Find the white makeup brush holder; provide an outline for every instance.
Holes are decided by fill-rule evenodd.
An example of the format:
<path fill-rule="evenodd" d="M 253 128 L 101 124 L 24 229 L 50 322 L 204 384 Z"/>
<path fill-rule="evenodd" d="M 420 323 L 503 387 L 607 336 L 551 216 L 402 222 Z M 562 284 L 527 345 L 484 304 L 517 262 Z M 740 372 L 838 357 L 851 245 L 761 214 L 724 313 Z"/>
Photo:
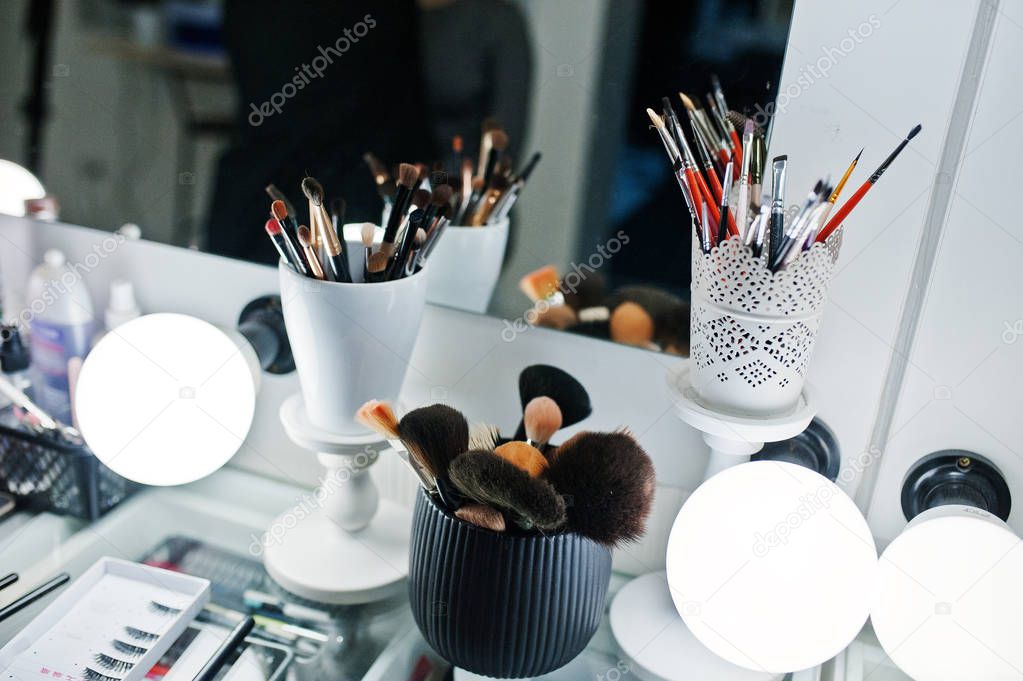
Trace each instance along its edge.
<path fill-rule="evenodd" d="M 428 258 L 429 268 L 427 300 L 432 303 L 482 314 L 486 312 L 500 276 L 509 235 L 509 219 L 505 218 L 494 224 L 478 227 L 448 226 Z"/>
<path fill-rule="evenodd" d="M 802 392 L 841 242 L 840 229 L 823 244 L 815 244 L 779 272 L 770 272 L 764 258 L 758 258 L 737 238 L 728 239 L 705 255 L 694 239 L 692 261 L 691 342 L 692 385 L 704 405 L 729 414 L 754 417 L 783 415 L 795 409 Z"/>
<path fill-rule="evenodd" d="M 282 307 L 302 391 L 284 401 L 279 415 L 286 432 L 295 443 L 315 453 L 326 470 L 317 489 L 276 519 L 264 537 L 264 564 L 269 574 L 285 589 L 307 600 L 335 604 L 367 603 L 389 598 L 403 589 L 408 567 L 410 512 L 395 503 L 381 499 L 368 469 L 390 447 L 380 436 L 359 424 L 353 417 L 360 405 L 373 398 L 397 403 L 418 331 L 425 303 L 426 279 L 425 271 L 394 281 L 368 284 L 327 282 L 304 277 L 282 263 L 279 267 Z M 363 246 L 348 238 L 349 265 L 357 279 L 361 279 Z M 359 227 L 346 226 L 346 233 Z"/>
<path fill-rule="evenodd" d="M 282 307 L 309 420 L 316 427 L 342 435 L 361 436 L 369 432 L 354 419 L 357 409 L 369 399 L 397 401 L 417 336 L 425 304 L 427 279 L 425 270 L 404 278 L 380 283 L 342 283 L 322 281 L 302 276 L 282 263 L 279 267 Z M 349 253 L 362 252 L 362 245 L 349 242 Z M 361 273 L 361 258 L 349 258 L 358 262 L 352 269 Z"/>

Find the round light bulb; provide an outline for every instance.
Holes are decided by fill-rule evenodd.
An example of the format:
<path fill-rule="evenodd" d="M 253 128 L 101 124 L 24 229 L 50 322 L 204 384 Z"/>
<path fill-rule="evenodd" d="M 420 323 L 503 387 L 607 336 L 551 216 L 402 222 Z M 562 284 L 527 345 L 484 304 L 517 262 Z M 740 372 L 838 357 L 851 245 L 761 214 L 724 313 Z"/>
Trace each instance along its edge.
<path fill-rule="evenodd" d="M 17 216 L 25 216 L 25 201 L 29 199 L 37 199 L 45 196 L 45 190 L 42 184 L 31 172 L 15 163 L 0 159 L 0 213 Z"/>
<path fill-rule="evenodd" d="M 917 516 L 881 555 L 876 591 L 871 604 L 871 621 L 879 642 L 895 664 L 917 681 L 950 681 L 963 680 L 1006 681 L 1023 679 L 1023 645 L 1019 642 L 1023 627 L 1023 543 L 999 518 L 971 506 L 938 506 Z"/>
<path fill-rule="evenodd" d="M 224 331 L 202 320 L 179 314 L 151 314 L 132 320 L 107 333 L 87 357 L 79 375 L 75 395 L 78 426 L 89 447 L 106 466 L 127 479 L 150 485 L 177 485 L 197 480 L 219 469 L 236 453 L 247 435 L 253 419 L 258 375 L 253 373 L 252 349 L 238 343 Z"/>
<path fill-rule="evenodd" d="M 867 522 L 851 499 L 827 478 L 798 465 L 775 461 L 757 461 L 728 468 L 707 480 L 687 500 L 674 522 L 667 550 L 668 583 L 675 606 L 690 631 L 708 649 L 735 665 L 756 671 L 783 673 L 811 668 L 833 658 L 854 639 L 868 618 L 868 603 L 877 561 L 876 549 Z"/>

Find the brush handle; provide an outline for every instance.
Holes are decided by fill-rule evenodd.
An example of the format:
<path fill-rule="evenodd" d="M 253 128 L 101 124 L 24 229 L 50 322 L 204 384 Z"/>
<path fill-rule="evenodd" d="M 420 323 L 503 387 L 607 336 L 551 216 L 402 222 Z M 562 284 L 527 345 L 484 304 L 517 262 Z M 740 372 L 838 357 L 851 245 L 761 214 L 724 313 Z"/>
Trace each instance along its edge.
<path fill-rule="evenodd" d="M 842 206 L 827 223 L 817 236 L 816 241 L 822 243 L 841 225 L 843 221 L 870 189 L 874 185 L 868 178 L 857 190 Z"/>
<path fill-rule="evenodd" d="M 246 616 L 232 631 L 199 672 L 193 677 L 193 681 L 212 681 L 220 670 L 224 667 L 231 653 L 239 646 L 254 627 L 256 621 L 250 616 Z"/>
<path fill-rule="evenodd" d="M 734 129 L 730 129 L 729 134 L 732 144 L 733 153 L 735 161 L 735 167 L 734 171 L 736 180 L 740 175 L 740 170 L 743 166 L 743 161 L 742 144 L 739 135 Z"/>
<path fill-rule="evenodd" d="M 17 573 L 10 573 L 2 578 L 0 581 L 0 591 L 8 587 L 18 581 L 19 577 Z"/>
<path fill-rule="evenodd" d="M 0 622 L 4 621 L 71 580 L 68 573 L 61 573 L 61 574 L 20 597 L 0 610 Z"/>
<path fill-rule="evenodd" d="M 723 189 L 716 172 L 711 164 L 707 164 L 705 167 L 705 171 L 709 181 L 709 185 L 713 192 L 713 198 L 712 202 L 716 205 L 720 204 L 723 193 Z"/>

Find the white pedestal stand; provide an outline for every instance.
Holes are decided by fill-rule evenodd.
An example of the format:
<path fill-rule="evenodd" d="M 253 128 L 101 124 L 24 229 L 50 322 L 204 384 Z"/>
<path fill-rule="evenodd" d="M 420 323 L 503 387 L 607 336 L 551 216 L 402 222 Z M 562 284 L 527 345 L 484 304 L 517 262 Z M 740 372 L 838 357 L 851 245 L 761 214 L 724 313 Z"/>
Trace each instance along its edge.
<path fill-rule="evenodd" d="M 282 404 L 280 418 L 287 434 L 295 443 L 314 452 L 327 470 L 320 488 L 274 520 L 264 540 L 264 564 L 271 577 L 286 590 L 300 597 L 316 602 L 339 605 L 363 604 L 390 598 L 405 588 L 408 566 L 411 512 L 388 500 L 381 500 L 368 468 L 390 445 L 378 435 L 343 436 L 318 428 L 307 420 L 301 394 L 295 394 Z"/>
<path fill-rule="evenodd" d="M 693 637 L 676 611 L 669 593 L 665 572 L 657 572 L 637 578 L 620 590 L 611 606 L 610 621 L 613 635 L 624 656 L 630 661 L 632 673 L 642 681 L 689 681 L 693 679 L 713 679 L 717 681 L 772 681 L 785 676 L 744 669 L 719 658 Z M 711 449 L 704 480 L 726 468 L 746 462 L 768 442 L 788 439 L 803 431 L 816 414 L 816 405 L 810 385 L 804 385 L 800 400 L 790 414 L 767 418 L 733 416 L 710 409 L 700 403 L 689 379 L 689 368 L 685 367 L 668 378 L 674 390 L 679 417 L 684 421 L 702 432 L 704 440 Z"/>

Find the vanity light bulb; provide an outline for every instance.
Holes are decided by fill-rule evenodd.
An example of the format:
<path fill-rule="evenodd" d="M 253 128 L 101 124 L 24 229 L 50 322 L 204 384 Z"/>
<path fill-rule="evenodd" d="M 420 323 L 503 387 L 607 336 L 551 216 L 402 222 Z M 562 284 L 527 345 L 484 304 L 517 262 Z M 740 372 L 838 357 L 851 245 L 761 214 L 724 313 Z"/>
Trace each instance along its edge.
<path fill-rule="evenodd" d="M 179 314 L 150 314 L 131 321 L 106 334 L 86 358 L 77 383 L 75 404 L 78 426 L 90 449 L 107 467 L 127 479 L 150 485 L 178 485 L 201 479 L 222 467 L 237 451 L 247 435 L 253 419 L 258 375 L 253 373 L 253 351 L 217 327 L 199 319 Z"/>
<path fill-rule="evenodd" d="M 955 680 L 1016 681 L 1023 678 L 1023 543 L 999 518 L 971 506 L 949 505 L 935 507 L 916 516 L 902 533 L 884 550 L 879 563 L 879 577 L 871 608 L 871 620 L 876 636 L 893 663 L 917 681 L 951 681 Z"/>
<path fill-rule="evenodd" d="M 707 480 L 686 500 L 673 525 L 667 552 L 667 577 L 674 605 L 692 634 L 706 647 L 725 660 L 746 669 L 780 674 L 811 668 L 833 658 L 854 639 L 866 621 L 878 553 L 866 521 L 852 500 L 829 479 L 798 465 L 776 461 L 757 461 L 728 468 Z"/>

